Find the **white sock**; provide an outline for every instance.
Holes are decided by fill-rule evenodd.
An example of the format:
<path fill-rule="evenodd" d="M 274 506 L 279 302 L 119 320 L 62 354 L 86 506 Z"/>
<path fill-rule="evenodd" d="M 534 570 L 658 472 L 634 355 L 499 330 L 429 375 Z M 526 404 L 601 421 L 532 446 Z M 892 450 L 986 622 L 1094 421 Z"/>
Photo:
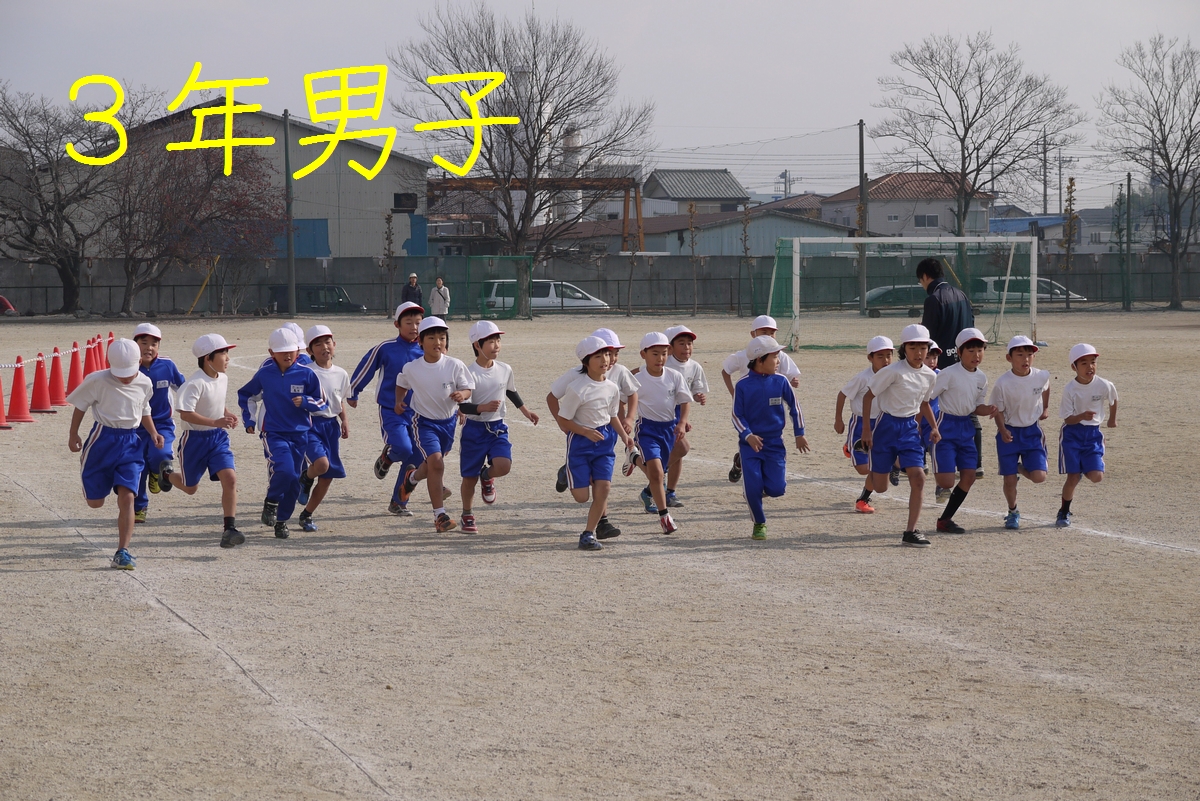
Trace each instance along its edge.
<path fill-rule="evenodd" d="M 445 507 L 438 507 L 433 512 L 435 519 L 442 514 L 446 513 Z"/>

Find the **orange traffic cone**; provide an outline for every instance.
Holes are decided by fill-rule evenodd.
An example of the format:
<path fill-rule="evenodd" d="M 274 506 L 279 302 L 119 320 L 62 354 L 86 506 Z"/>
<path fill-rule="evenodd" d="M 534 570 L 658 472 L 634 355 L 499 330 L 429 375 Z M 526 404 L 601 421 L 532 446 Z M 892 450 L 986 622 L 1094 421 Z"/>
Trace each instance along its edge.
<path fill-rule="evenodd" d="M 3 389 L 2 380 L 0 380 L 0 430 L 11 430 L 12 426 L 8 425 L 3 405 Z"/>
<path fill-rule="evenodd" d="M 10 403 L 7 417 L 10 422 L 19 422 L 30 423 L 35 422 L 29 410 L 25 384 L 24 364 L 21 356 L 17 356 L 13 380 L 13 386 L 10 398 Z"/>
<path fill-rule="evenodd" d="M 83 351 L 83 360 L 82 377 L 86 378 L 93 370 L 92 343 L 90 337 L 86 342 Z"/>
<path fill-rule="evenodd" d="M 84 376 L 80 353 L 80 348 L 77 342 L 73 342 L 72 351 L 71 364 L 66 389 L 68 394 L 74 391 L 76 387 L 80 384 Z M 64 397 L 64 405 L 67 405 Z"/>
<path fill-rule="evenodd" d="M 30 412 L 54 414 L 58 413 L 52 408 L 44 354 L 39 353 L 37 357 L 30 409 Z"/>
<path fill-rule="evenodd" d="M 65 386 L 61 364 L 61 353 L 56 346 L 52 353 L 49 371 L 49 385 L 48 390 L 51 406 L 67 406 L 65 395 Z"/>
<path fill-rule="evenodd" d="M 85 376 L 100 369 L 98 366 L 99 360 L 96 340 L 92 339 L 88 341 L 87 358 L 87 367 L 85 371 Z"/>
<path fill-rule="evenodd" d="M 107 352 L 115 340 L 114 334 L 111 330 L 108 334 L 107 344 L 104 349 L 104 369 L 109 369 L 110 365 L 107 358 Z"/>

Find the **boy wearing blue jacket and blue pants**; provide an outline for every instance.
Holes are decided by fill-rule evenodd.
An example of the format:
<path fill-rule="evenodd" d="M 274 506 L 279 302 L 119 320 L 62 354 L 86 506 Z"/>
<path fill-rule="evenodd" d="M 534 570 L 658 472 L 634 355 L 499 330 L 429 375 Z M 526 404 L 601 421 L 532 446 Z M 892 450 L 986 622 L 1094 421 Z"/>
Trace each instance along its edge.
<path fill-rule="evenodd" d="M 144 466 L 134 504 L 135 523 L 146 523 L 149 500 L 147 490 L 151 493 L 168 492 L 172 487 L 169 477 L 174 467 L 172 457 L 175 435 L 171 389 L 178 390 L 186 380 L 173 361 L 159 355 L 159 344 L 162 337 L 161 330 L 153 324 L 142 323 L 135 327 L 133 340 L 140 348 L 140 372 L 150 379 L 153 391 L 150 401 L 152 417 L 156 430 L 164 439 L 162 448 L 157 448 L 144 428 L 137 429 L 144 451 Z"/>
<path fill-rule="evenodd" d="M 249 399 L 260 394 L 264 413 L 261 436 L 269 468 L 269 486 L 261 518 L 264 525 L 273 526 L 276 538 L 287 539 L 290 533 L 287 523 L 293 513 L 300 490 L 299 477 L 307 459 L 311 464 L 310 475 L 322 475 L 330 466 L 323 447 L 312 430 L 311 412 L 322 411 L 327 405 L 318 376 L 309 366 L 297 363 L 300 344 L 293 332 L 281 327 L 270 334 L 269 346 L 272 362 L 262 367 L 237 393 L 246 431 L 255 434 L 255 421 L 249 406 Z"/>
<path fill-rule="evenodd" d="M 783 405 L 787 405 L 794 429 L 796 448 L 802 453 L 810 451 L 805 437 L 802 414 L 789 381 L 777 372 L 781 347 L 772 336 L 760 336 L 752 340 L 746 350 L 749 372 L 735 386 L 733 424 L 738 433 L 744 493 L 754 519 L 752 539 L 766 540 L 766 525 L 762 496 L 781 497 L 786 489 L 786 451 L 782 437 L 786 422 Z"/>

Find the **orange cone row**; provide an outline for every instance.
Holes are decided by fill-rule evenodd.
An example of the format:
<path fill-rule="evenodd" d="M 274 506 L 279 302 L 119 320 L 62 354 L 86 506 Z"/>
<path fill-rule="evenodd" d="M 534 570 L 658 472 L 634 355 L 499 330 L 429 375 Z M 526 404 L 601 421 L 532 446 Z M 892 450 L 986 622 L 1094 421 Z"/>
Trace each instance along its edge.
<path fill-rule="evenodd" d="M 41 352 L 37 357 L 31 398 L 27 398 L 24 359 L 17 355 L 7 413 L 4 408 L 3 384 L 0 380 L 0 430 L 11 430 L 10 422 L 35 423 L 32 413 L 57 414 L 53 407 L 69 406 L 65 396 L 77 387 L 87 373 L 101 368 L 95 367 L 101 360 L 102 337 L 97 336 L 95 349 L 89 340 L 86 360 L 93 370 L 85 370 L 81 363 L 79 343 L 73 343 L 69 381 L 64 383 L 61 352 L 56 346 L 48 360 Z"/>

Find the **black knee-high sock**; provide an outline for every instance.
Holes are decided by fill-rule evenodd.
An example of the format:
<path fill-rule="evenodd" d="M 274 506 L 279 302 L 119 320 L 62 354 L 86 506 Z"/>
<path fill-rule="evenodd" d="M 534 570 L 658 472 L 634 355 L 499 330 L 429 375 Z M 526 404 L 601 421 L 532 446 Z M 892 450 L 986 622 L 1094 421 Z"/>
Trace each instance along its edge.
<path fill-rule="evenodd" d="M 1070 513 L 1070 509 L 1072 501 L 1066 499 L 1062 499 L 1062 505 L 1060 509 L 1060 513 L 1065 514 Z"/>
<path fill-rule="evenodd" d="M 940 518 L 943 520 L 951 520 L 967 496 L 968 493 L 962 489 L 960 484 L 953 489 L 944 511 Z"/>
<path fill-rule="evenodd" d="M 861 501 L 869 501 L 872 491 L 872 490 L 864 488 L 864 489 L 858 500 Z"/>

